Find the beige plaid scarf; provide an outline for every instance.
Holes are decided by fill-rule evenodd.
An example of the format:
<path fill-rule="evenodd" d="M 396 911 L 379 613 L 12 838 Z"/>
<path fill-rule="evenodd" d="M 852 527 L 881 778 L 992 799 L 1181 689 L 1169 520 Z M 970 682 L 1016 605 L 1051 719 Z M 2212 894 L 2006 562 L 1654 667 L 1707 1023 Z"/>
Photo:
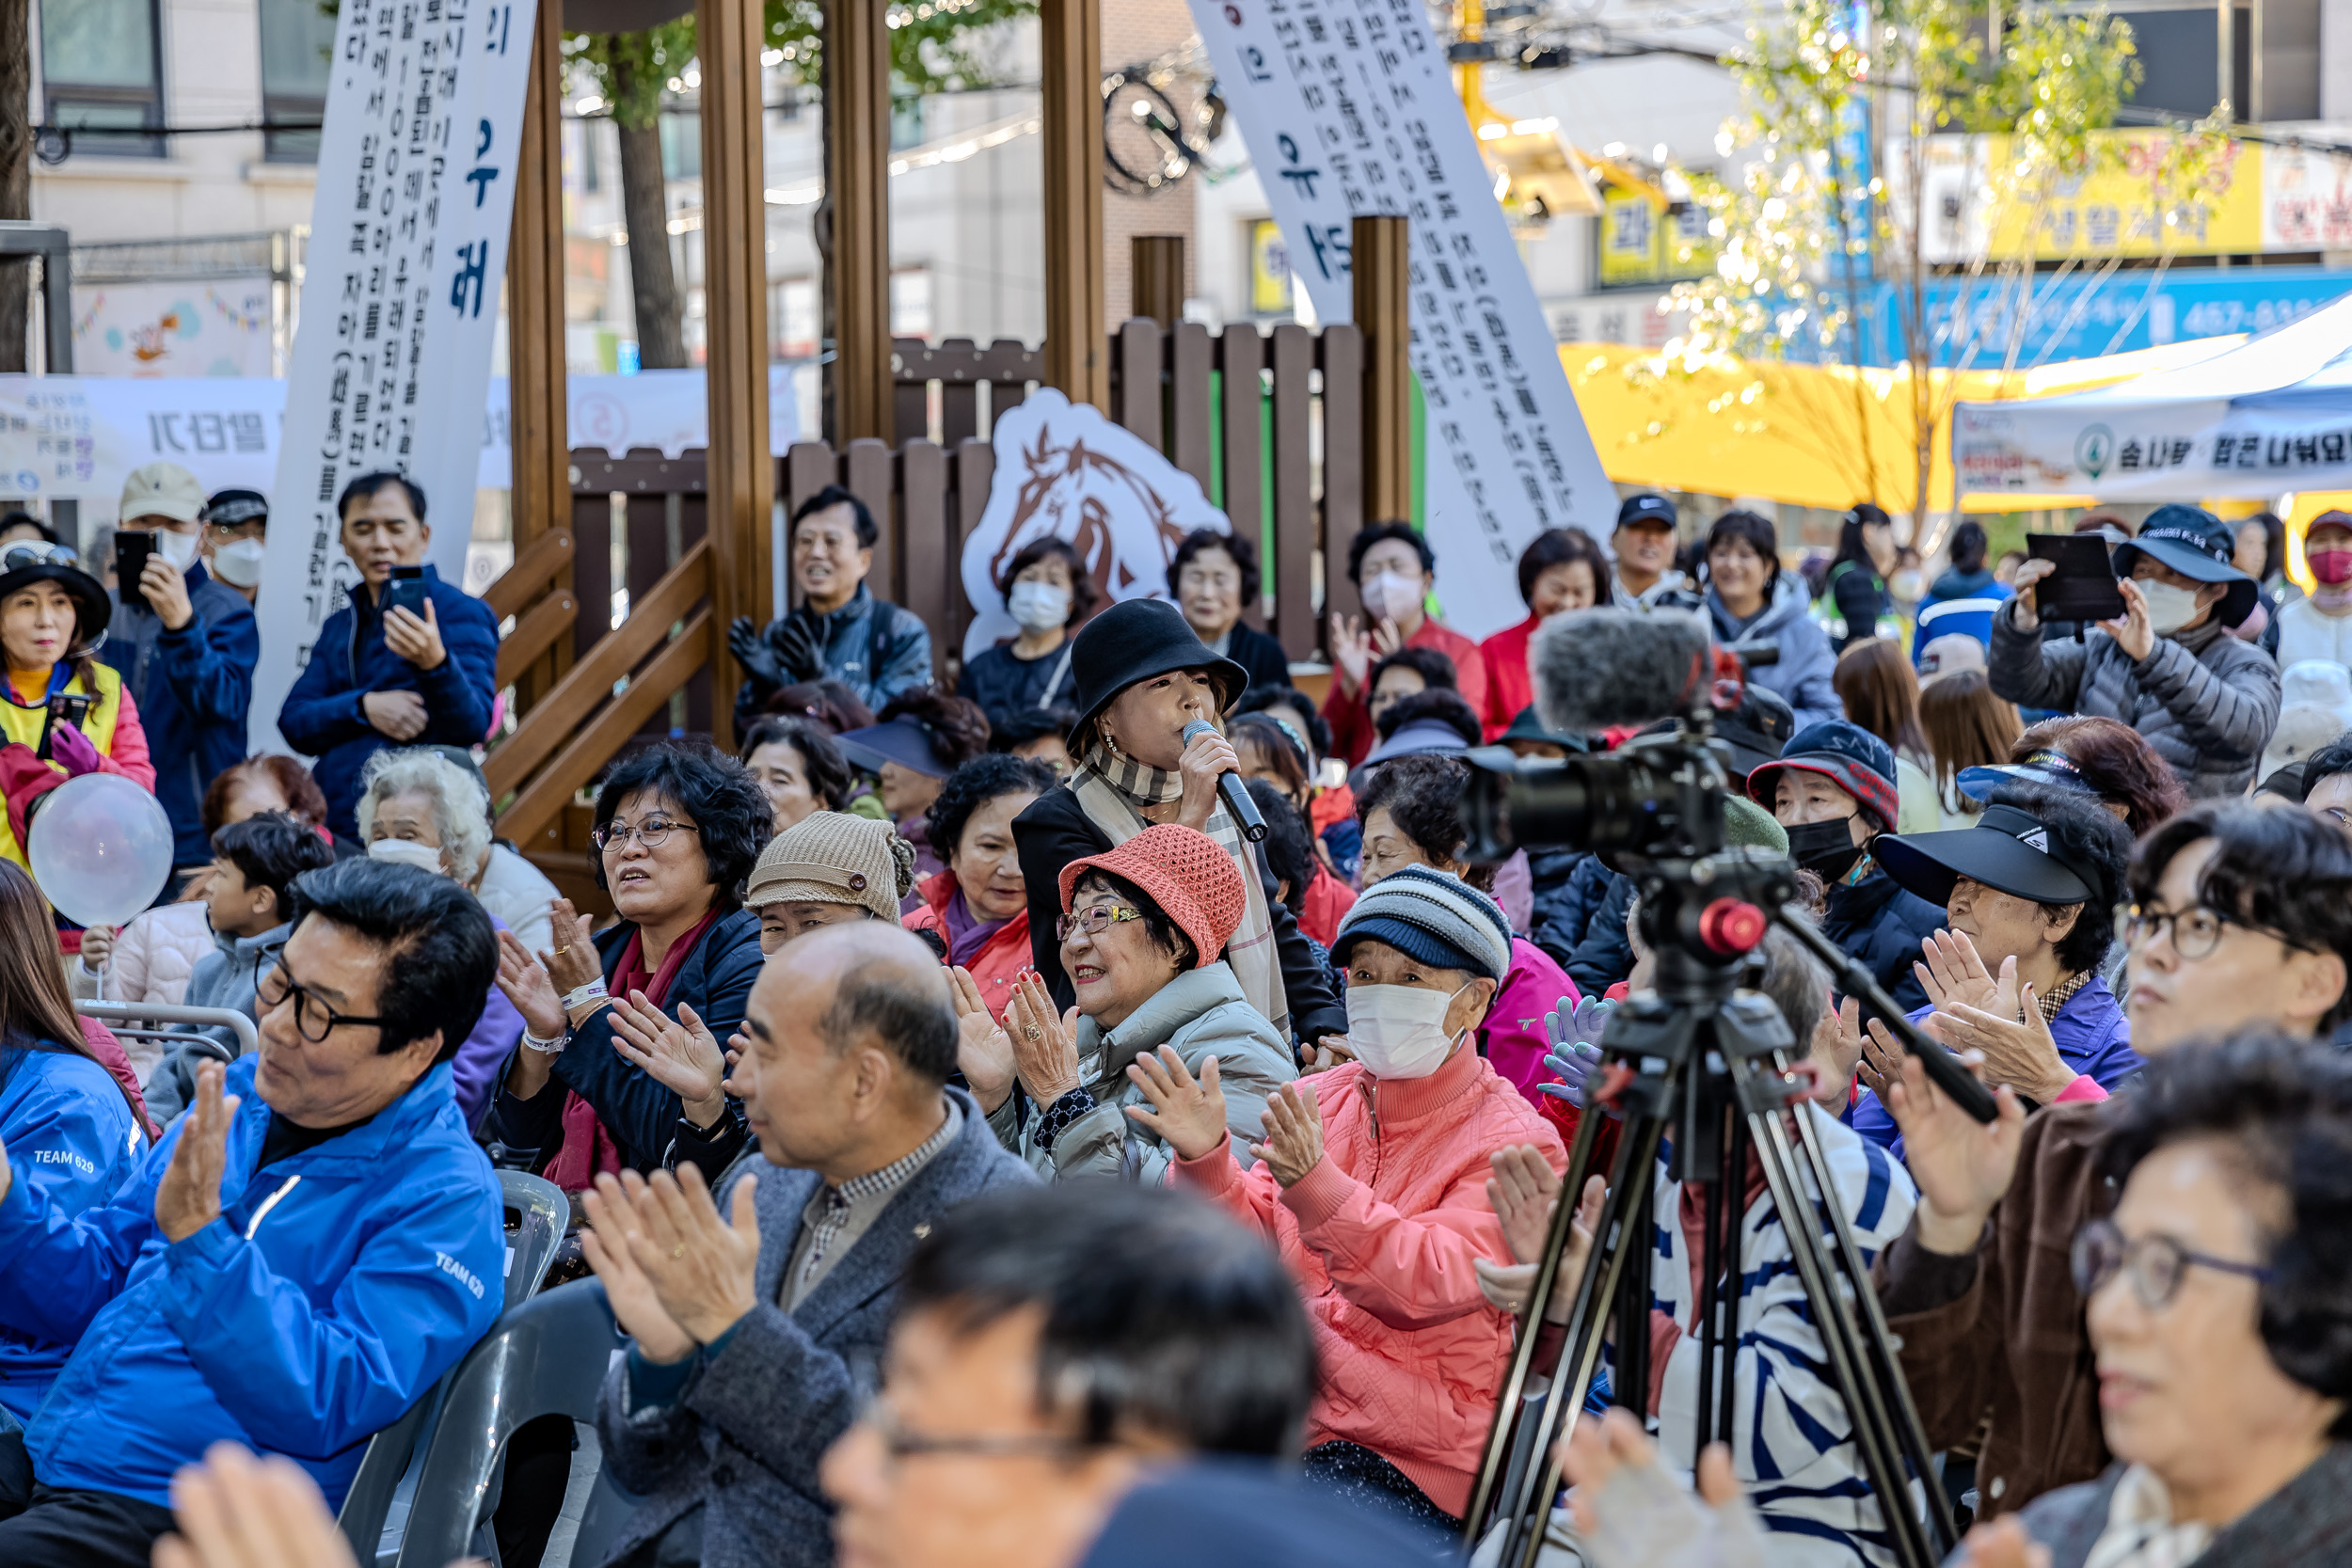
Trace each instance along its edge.
<path fill-rule="evenodd" d="M 1203 830 L 1237 863 L 1248 897 L 1243 916 L 1223 955 L 1236 975 L 1246 997 L 1286 1039 L 1291 1035 L 1291 1021 L 1267 906 L 1255 853 L 1220 800 Z M 1116 847 L 1152 824 L 1141 814 L 1144 806 L 1168 804 L 1182 798 L 1182 775 L 1147 766 L 1097 741 L 1073 770 L 1068 783 L 1089 821 Z"/>

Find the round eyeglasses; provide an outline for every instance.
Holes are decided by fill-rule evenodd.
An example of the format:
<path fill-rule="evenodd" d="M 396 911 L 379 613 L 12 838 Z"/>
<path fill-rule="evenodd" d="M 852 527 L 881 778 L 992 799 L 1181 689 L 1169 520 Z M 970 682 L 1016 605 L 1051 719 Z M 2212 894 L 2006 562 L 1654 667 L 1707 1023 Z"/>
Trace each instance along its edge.
<path fill-rule="evenodd" d="M 608 854 L 624 851 L 632 838 L 649 851 L 659 848 L 675 831 L 694 831 L 694 825 L 655 816 L 634 826 L 624 823 L 610 823 L 590 832 L 590 840 L 600 851 Z"/>
<path fill-rule="evenodd" d="M 2201 961 L 2217 950 L 2227 928 L 2232 927 L 2266 935 L 2292 948 L 2302 950 L 2303 945 L 2278 932 L 2199 904 L 2178 911 L 2151 910 L 2132 902 L 2116 907 L 2114 926 L 2126 948 L 2136 953 L 2159 936 L 2169 934 L 2173 950 L 2185 961 Z"/>
<path fill-rule="evenodd" d="M 2185 1273 L 2190 1267 L 2201 1267 L 2266 1282 L 2273 1276 L 2270 1268 L 2214 1257 L 2187 1249 L 2169 1237 L 2153 1234 L 2135 1239 L 2126 1238 L 2110 1219 L 2096 1219 L 2080 1227 L 2071 1251 L 2072 1275 L 2080 1293 L 2087 1299 L 2122 1273 L 2127 1276 L 2137 1300 L 2151 1311 L 2165 1308 L 2177 1294 Z"/>

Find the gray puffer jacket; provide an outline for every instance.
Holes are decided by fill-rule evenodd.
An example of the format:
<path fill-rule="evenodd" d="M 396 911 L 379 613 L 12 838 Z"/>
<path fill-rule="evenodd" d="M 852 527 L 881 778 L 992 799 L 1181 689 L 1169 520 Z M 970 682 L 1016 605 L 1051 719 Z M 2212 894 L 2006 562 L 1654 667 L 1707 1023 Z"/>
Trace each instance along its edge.
<path fill-rule="evenodd" d="M 196 963 L 183 1005 L 236 1011 L 258 1022 L 258 974 L 276 961 L 291 932 L 291 925 L 281 925 L 253 937 L 234 938 L 214 932 L 215 950 Z M 233 1030 L 225 1025 L 177 1025 L 174 1039 L 142 1091 L 157 1125 L 167 1125 L 194 1101 L 196 1072 L 204 1061 L 234 1062 L 241 1045 Z"/>
<path fill-rule="evenodd" d="M 2039 631 L 2019 631 L 2007 610 L 1994 617 L 1988 678 L 1995 695 L 2023 705 L 2108 718 L 2132 725 L 2174 769 L 2192 798 L 2240 795 L 2252 784 L 2258 760 L 2277 725 L 2281 703 L 2280 672 L 2269 654 L 2210 622 L 2175 636 L 2159 638 L 2146 661 L 2135 661 L 2103 630 L 2088 629 L 2084 641 L 2042 641 Z"/>
<path fill-rule="evenodd" d="M 1080 1019 L 1077 1045 L 1081 1082 L 1097 1107 L 1060 1132 L 1050 1150 L 1036 1145 L 1037 1115 L 1015 1131 L 1015 1099 L 1009 1096 L 990 1119 L 1001 1141 L 1050 1180 L 1088 1175 L 1121 1177 L 1156 1186 L 1166 1179 L 1172 1154 L 1158 1136 L 1125 1116 L 1123 1107 L 1147 1103 L 1142 1093 L 1125 1075 L 1126 1067 L 1143 1053 L 1171 1045 L 1196 1078 L 1206 1057 L 1216 1055 L 1235 1153 L 1248 1164 L 1247 1143 L 1262 1138 L 1265 1097 L 1296 1076 L 1290 1047 L 1248 1002 L 1230 966 L 1221 961 L 1180 974 L 1107 1035 L 1090 1019 Z"/>

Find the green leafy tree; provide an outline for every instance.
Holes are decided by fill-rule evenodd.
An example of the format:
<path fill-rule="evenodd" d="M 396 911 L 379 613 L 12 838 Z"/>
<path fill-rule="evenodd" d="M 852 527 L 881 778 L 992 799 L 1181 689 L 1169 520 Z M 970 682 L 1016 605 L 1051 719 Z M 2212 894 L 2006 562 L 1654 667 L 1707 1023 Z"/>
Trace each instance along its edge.
<path fill-rule="evenodd" d="M 1912 537 L 1932 550 L 1929 482 L 1935 444 L 1960 381 L 1935 368 L 2015 370 L 2031 329 L 2049 326 L 2055 342 L 2074 321 L 2053 318 L 2047 285 L 2085 265 L 2110 276 L 2123 255 L 2063 257 L 2055 273 L 2037 272 L 2030 242 L 2049 207 L 2090 177 L 2122 169 L 2122 146 L 2106 132 L 2142 76 L 2129 25 L 2099 10 L 2063 14 L 2038 7 L 1996 20 L 1980 0 L 1792 0 L 1753 20 L 1741 48 L 1724 60 L 1741 90 L 1742 107 L 1717 137 L 1731 176 L 1693 182 L 1720 247 L 1715 276 L 1676 289 L 1673 307 L 1691 313 L 1685 353 L 1847 363 L 1852 442 L 1840 455 L 1859 499 L 1911 493 Z M 2162 135 L 2134 174 L 2160 232 L 2158 272 L 2210 200 L 2228 149 L 2226 103 L 2199 124 Z M 1908 451 L 1873 451 L 1858 306 L 1878 283 L 1891 285 L 1894 334 L 1908 370 Z M 1954 278 L 1954 308 L 1932 312 L 1931 288 Z M 1939 339 L 1967 323 L 1956 350 Z"/>
<path fill-rule="evenodd" d="M 673 80 L 683 77 L 695 55 L 695 20 L 692 12 L 642 33 L 566 36 L 564 47 L 567 76 L 575 87 L 585 85 L 607 103 L 619 133 L 621 182 L 641 364 L 647 368 L 677 368 L 687 364 L 682 331 L 683 301 L 667 243 L 667 199 L 659 125 Z M 890 8 L 891 87 L 894 99 L 994 86 L 993 63 L 979 43 L 985 29 L 1036 13 L 1036 0 L 921 0 Z M 810 0 L 768 0 L 763 38 L 789 78 L 822 87 L 824 7 Z"/>

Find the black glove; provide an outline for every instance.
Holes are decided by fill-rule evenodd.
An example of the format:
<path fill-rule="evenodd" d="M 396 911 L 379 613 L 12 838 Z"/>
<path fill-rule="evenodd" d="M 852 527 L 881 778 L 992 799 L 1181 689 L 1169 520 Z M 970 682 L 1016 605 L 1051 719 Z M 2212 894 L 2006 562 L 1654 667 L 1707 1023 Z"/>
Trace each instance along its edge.
<path fill-rule="evenodd" d="M 824 674 L 823 651 L 807 621 L 797 615 L 790 615 L 772 626 L 767 641 L 784 676 L 783 684 L 818 680 Z"/>
<path fill-rule="evenodd" d="M 789 683 L 777 658 L 775 652 L 760 636 L 750 617 L 739 616 L 731 622 L 728 633 L 728 648 L 755 686 L 771 690 Z"/>

